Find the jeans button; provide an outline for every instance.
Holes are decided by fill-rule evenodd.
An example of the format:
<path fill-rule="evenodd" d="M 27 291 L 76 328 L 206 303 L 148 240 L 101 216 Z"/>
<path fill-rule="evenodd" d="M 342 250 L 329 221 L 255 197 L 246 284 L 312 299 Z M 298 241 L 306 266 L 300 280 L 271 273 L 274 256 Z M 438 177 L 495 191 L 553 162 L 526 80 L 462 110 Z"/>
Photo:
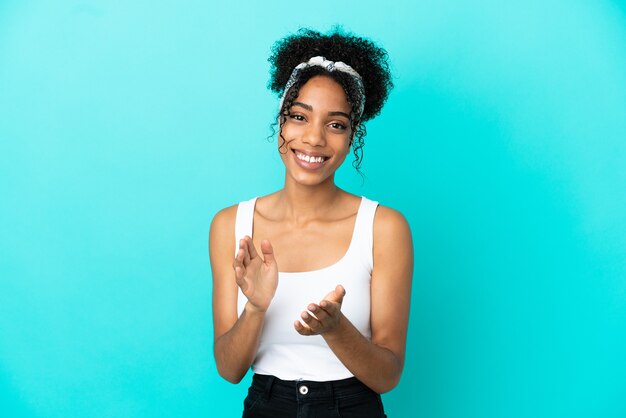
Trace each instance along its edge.
<path fill-rule="evenodd" d="M 307 394 L 309 390 L 307 386 L 305 385 L 303 385 L 299 387 L 299 390 L 300 394 L 305 395 Z"/>

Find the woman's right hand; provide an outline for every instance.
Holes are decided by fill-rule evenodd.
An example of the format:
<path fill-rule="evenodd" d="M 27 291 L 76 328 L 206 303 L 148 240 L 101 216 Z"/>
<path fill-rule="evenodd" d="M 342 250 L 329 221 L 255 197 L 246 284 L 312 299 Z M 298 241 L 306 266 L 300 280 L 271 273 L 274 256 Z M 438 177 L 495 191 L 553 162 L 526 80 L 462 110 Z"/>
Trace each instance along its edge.
<path fill-rule="evenodd" d="M 257 252 L 252 240 L 248 235 L 239 241 L 239 249 L 234 261 L 233 266 L 237 283 L 248 300 L 249 304 L 255 309 L 262 312 L 266 312 L 276 291 L 278 281 L 278 268 L 274 256 L 272 246 L 268 240 L 262 240 L 261 245 L 262 258 Z"/>

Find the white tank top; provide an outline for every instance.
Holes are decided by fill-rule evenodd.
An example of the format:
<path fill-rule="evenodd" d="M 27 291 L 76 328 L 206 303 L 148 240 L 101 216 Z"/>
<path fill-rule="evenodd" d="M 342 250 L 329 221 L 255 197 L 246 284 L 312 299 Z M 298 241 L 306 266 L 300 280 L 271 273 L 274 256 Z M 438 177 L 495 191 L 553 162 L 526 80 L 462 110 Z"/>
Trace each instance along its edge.
<path fill-rule="evenodd" d="M 362 197 L 355 222 L 354 230 L 348 250 L 339 261 L 331 265 L 317 270 L 304 272 L 279 272 L 278 288 L 267 312 L 258 350 L 252 365 L 253 372 L 266 375 L 273 375 L 284 380 L 302 380 L 323 381 L 344 379 L 354 376 L 341 362 L 328 346 L 322 336 L 302 336 L 295 330 L 293 323 L 298 319 L 309 303 L 319 303 L 325 295 L 335 289 L 336 285 L 340 284 L 347 290 L 342 305 L 342 312 L 367 339 L 371 339 L 370 314 L 370 287 L 373 264 L 373 220 L 378 203 Z M 237 253 L 239 240 L 246 235 L 252 236 L 254 210 L 257 197 L 253 199 L 239 203 L 236 218 L 235 233 Z M 243 311 L 247 300 L 239 288 L 238 301 L 238 310 L 240 316 Z"/>

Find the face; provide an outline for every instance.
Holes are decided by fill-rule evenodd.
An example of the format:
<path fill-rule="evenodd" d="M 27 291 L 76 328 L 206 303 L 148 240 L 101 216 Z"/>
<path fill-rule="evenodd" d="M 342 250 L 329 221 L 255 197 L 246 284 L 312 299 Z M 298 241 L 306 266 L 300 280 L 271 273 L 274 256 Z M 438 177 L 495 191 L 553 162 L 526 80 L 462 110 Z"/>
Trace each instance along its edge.
<path fill-rule="evenodd" d="M 282 160 L 285 164 L 288 178 L 305 185 L 313 185 L 334 180 L 334 174 L 345 159 L 350 147 L 351 127 L 349 116 L 351 108 L 344 91 L 340 84 L 329 77 L 323 76 L 314 76 L 301 87 L 282 128 L 282 133 L 285 143 L 278 137 Z"/>

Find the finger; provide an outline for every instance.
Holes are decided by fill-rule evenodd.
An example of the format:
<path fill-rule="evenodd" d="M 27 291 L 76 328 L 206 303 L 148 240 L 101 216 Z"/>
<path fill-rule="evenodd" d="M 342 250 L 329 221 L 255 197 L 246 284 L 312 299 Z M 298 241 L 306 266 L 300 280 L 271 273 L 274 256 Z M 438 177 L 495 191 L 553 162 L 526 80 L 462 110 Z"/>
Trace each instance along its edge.
<path fill-rule="evenodd" d="M 327 319 L 331 316 L 333 311 L 329 311 L 329 310 L 324 308 L 319 305 L 313 304 L 309 304 L 307 308 L 323 326 L 323 325 Z"/>
<path fill-rule="evenodd" d="M 296 320 L 294 323 L 294 327 L 296 331 L 300 334 L 304 336 L 309 336 L 314 334 L 308 326 L 303 325 L 300 321 Z"/>
<path fill-rule="evenodd" d="M 344 296 L 345 296 L 346 292 L 345 288 L 341 285 L 337 285 L 334 291 L 328 294 L 324 299 L 325 299 L 329 301 L 341 304 Z"/>
<path fill-rule="evenodd" d="M 233 268 L 235 268 L 238 266 L 242 267 L 243 265 L 244 252 L 243 251 L 241 248 L 239 248 L 233 262 Z"/>
<path fill-rule="evenodd" d="M 245 238 L 240 240 L 240 249 L 243 250 L 243 258 L 242 262 L 244 266 L 248 266 L 250 262 L 250 256 L 248 251 L 248 247 Z"/>
<path fill-rule="evenodd" d="M 239 266 L 235 267 L 235 277 L 237 285 L 241 288 L 243 292 L 245 292 L 248 286 L 248 285 L 244 278 L 244 274 L 245 272 L 243 268 Z"/>
<path fill-rule="evenodd" d="M 340 303 L 341 303 L 343 299 L 346 294 L 346 292 L 345 288 L 341 285 L 337 285 L 335 289 L 335 293 L 337 297 L 337 302 Z"/>
<path fill-rule="evenodd" d="M 258 254 L 255 247 L 251 237 L 247 236 L 244 237 L 244 238 L 246 242 L 248 251 L 251 260 L 259 256 L 258 255 Z"/>
<path fill-rule="evenodd" d="M 304 311 L 306 312 L 302 312 L 301 317 L 304 322 L 310 329 L 313 333 L 317 334 L 322 329 L 323 329 L 322 323 L 314 316 L 308 312 Z"/>
<path fill-rule="evenodd" d="M 273 248 L 269 240 L 262 240 L 261 245 L 261 250 L 263 254 L 264 262 L 267 264 L 271 264 L 275 263 Z"/>
<path fill-rule="evenodd" d="M 327 300 L 322 300 L 319 305 L 321 309 L 329 315 L 329 316 L 333 316 L 337 314 L 337 313 L 340 309 L 340 304 L 336 302 L 334 302 Z"/>

